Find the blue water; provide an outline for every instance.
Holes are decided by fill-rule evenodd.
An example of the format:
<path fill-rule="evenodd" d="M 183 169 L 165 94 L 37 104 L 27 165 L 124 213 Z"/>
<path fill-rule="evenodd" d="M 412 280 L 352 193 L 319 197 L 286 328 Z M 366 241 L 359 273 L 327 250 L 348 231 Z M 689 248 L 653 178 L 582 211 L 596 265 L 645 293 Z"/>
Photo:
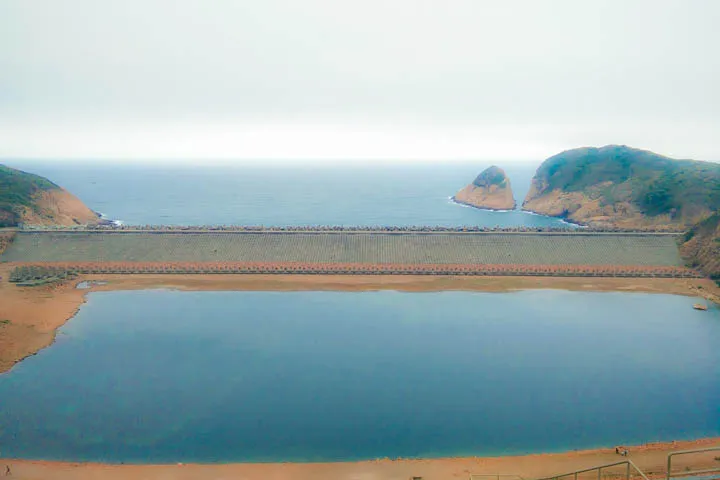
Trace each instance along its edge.
<path fill-rule="evenodd" d="M 217 292 L 127 291 L 92 293 L 78 315 L 61 329 L 55 344 L 0 375 L 0 449 L 5 457 L 140 462 L 334 460 L 388 457 L 507 454 L 581 448 L 720 435 L 720 308 L 701 313 L 690 308 L 695 299 L 677 296 L 619 293 L 589 293 L 543 290 L 512 293 L 288 292 Z"/>
<path fill-rule="evenodd" d="M 454 204 L 449 198 L 475 178 L 489 164 L 389 165 L 350 165 L 230 166 L 200 167 L 75 163 L 64 161 L 29 161 L 7 160 L 8 165 L 45 176 L 75 194 L 91 208 L 113 218 L 133 225 L 156 224 L 203 225 L 239 224 L 244 225 L 402 225 L 485 226 L 569 226 L 558 219 L 521 212 L 490 212 Z M 505 165 L 518 205 L 522 203 L 537 165 L 510 163 Z"/>

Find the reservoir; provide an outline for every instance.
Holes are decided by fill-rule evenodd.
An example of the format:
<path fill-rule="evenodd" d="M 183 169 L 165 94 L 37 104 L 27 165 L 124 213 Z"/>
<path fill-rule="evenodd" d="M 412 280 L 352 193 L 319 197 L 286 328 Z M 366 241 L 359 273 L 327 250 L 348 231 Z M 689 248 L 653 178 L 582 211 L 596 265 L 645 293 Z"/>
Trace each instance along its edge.
<path fill-rule="evenodd" d="M 505 293 L 447 292 L 191 292 L 148 290 L 91 293 L 77 315 L 59 330 L 56 342 L 0 376 L 0 451 L 4 457 L 138 463 L 268 461 L 331 461 L 381 458 L 492 455 L 558 451 L 720 435 L 720 309 L 713 305 L 706 313 L 691 309 L 697 298 L 668 295 L 540 290 Z"/>

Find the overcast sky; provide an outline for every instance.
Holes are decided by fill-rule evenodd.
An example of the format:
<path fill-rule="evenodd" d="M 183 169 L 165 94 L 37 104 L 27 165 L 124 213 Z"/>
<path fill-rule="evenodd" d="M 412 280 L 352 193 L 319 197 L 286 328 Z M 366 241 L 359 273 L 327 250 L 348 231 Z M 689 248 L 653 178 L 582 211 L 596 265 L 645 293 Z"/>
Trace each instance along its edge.
<path fill-rule="evenodd" d="M 623 143 L 678 157 L 720 161 L 720 0 L 550 0 L 194 0 L 1 0 L 0 5 L 0 157 L 171 158 L 351 158 L 537 160 L 574 146 Z"/>

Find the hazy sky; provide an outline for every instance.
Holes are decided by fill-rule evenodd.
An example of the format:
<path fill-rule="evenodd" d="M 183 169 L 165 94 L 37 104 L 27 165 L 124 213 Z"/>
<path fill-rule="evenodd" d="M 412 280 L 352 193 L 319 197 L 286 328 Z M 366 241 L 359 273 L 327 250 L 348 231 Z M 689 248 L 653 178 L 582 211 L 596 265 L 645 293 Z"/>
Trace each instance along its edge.
<path fill-rule="evenodd" d="M 0 5 L 0 157 L 376 158 L 435 159 L 542 159 L 563 149 L 579 146 L 623 143 L 679 157 L 720 161 L 720 1 L 710 0 L 526 0 L 62 0 L 1 0 Z"/>

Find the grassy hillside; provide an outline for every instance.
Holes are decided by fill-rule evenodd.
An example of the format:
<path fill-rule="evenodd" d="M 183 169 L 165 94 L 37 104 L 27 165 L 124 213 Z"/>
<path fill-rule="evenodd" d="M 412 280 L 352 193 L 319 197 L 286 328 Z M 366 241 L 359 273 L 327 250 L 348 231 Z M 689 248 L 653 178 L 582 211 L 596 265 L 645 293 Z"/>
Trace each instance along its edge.
<path fill-rule="evenodd" d="M 533 180 L 533 188 L 525 202 L 530 202 L 552 192 L 566 194 L 581 193 L 586 199 L 597 201 L 594 214 L 604 207 L 622 205 L 619 209 L 609 213 L 607 217 L 640 215 L 646 217 L 662 217 L 665 223 L 689 225 L 720 209 L 720 164 L 689 160 L 676 160 L 651 152 L 624 146 L 611 145 L 600 148 L 582 148 L 566 151 L 549 158 L 539 167 Z M 568 217 L 583 206 L 579 205 L 566 205 Z M 572 197 L 577 202 L 578 194 Z"/>
<path fill-rule="evenodd" d="M 21 219 L 22 207 L 28 207 L 34 209 L 36 205 L 34 200 L 37 193 L 44 190 L 48 190 L 59 189 L 59 187 L 50 181 L 42 177 L 0 165 L 0 227 L 15 226 Z"/>
<path fill-rule="evenodd" d="M 715 280 L 720 286 L 720 211 L 716 213 L 692 227 L 685 235 L 683 244 L 681 246 L 681 252 L 691 267 L 698 268 Z"/>

